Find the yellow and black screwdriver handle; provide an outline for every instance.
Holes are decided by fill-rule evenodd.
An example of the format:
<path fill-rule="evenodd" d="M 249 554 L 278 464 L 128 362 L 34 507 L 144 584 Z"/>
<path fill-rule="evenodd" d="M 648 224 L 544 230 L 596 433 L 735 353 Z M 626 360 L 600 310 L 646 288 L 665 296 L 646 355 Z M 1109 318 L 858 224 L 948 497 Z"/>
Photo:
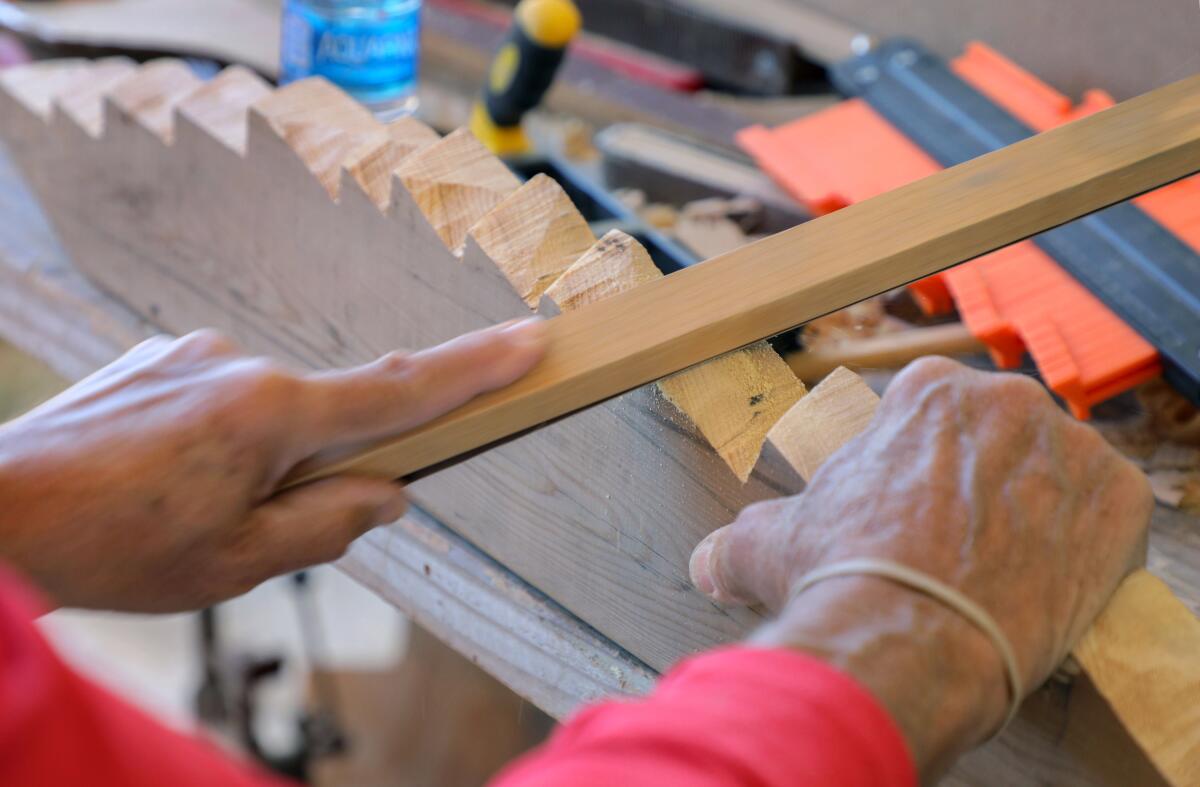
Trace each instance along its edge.
<path fill-rule="evenodd" d="M 580 28 L 582 16 L 572 0 L 521 0 L 514 11 L 512 28 L 492 63 L 480 102 L 473 108 L 470 130 L 496 155 L 516 155 L 529 151 L 530 143 L 521 126 L 522 117 L 540 102 L 553 81 L 568 45 Z"/>

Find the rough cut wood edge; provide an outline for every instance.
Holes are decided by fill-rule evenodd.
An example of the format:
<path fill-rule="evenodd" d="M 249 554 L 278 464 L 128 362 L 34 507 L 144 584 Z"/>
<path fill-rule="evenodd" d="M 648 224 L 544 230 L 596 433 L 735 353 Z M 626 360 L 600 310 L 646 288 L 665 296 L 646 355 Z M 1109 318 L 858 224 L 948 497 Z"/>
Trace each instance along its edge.
<path fill-rule="evenodd" d="M 447 247 L 455 251 L 460 250 L 465 241 L 468 230 L 487 213 L 521 185 L 518 178 L 467 130 L 459 129 L 437 142 L 406 158 L 395 170 L 396 175 Z"/>
<path fill-rule="evenodd" d="M 1151 762 L 1172 785 L 1195 785 L 1200 777 L 1200 623 L 1161 580 L 1143 569 L 1126 579 L 1073 652 L 1091 682 Z M 807 482 L 826 458 L 867 427 L 880 401 L 856 374 L 840 368 L 785 414 L 768 439 Z"/>
<path fill-rule="evenodd" d="M 339 197 L 343 166 L 348 162 L 361 159 L 363 149 L 371 150 L 388 144 L 391 140 L 385 129 L 366 108 L 323 79 L 311 78 L 298 81 L 270 92 L 252 105 L 249 124 L 264 124 L 290 147 L 322 184 L 332 198 Z M 360 184 L 374 199 L 379 200 L 379 185 L 371 182 Z"/>
<path fill-rule="evenodd" d="M 761 342 L 749 348 L 739 350 L 659 381 L 656 386 L 664 398 L 687 418 L 743 483 L 754 469 L 769 428 L 804 394 L 804 387 L 770 346 Z M 618 230 L 612 230 L 599 241 L 545 291 L 544 297 L 564 313 L 662 277 L 645 250 L 635 239 Z"/>
<path fill-rule="evenodd" d="M 184 118 L 239 155 L 245 155 L 248 130 L 248 109 L 271 93 L 271 88 L 266 82 L 250 70 L 237 66 L 233 66 L 224 70 L 191 93 L 179 103 L 176 109 Z M 97 91 L 103 93 L 103 87 Z"/>
<path fill-rule="evenodd" d="M 849 440 L 866 428 L 874 414 L 879 398 L 859 376 L 844 368 L 838 368 L 828 375 L 800 402 L 786 412 L 767 433 L 766 451 L 776 451 L 806 483 L 826 459 Z"/>
<path fill-rule="evenodd" d="M 495 264 L 517 294 L 532 309 L 536 309 L 542 293 L 597 241 L 588 224 L 560 185 L 545 174 L 538 174 L 498 204 L 470 229 L 470 238 Z"/>
<path fill-rule="evenodd" d="M 100 97 L 112 91 L 115 86 L 135 72 L 137 66 L 132 60 L 122 57 L 115 57 L 96 61 L 86 81 L 68 90 L 59 91 L 54 97 L 55 109 L 63 113 L 93 137 L 97 137 L 101 134 L 103 126 L 103 111 Z"/>
<path fill-rule="evenodd" d="M 168 143 L 172 140 L 174 131 L 174 109 L 177 104 L 200 87 L 202 82 L 185 63 L 177 60 L 163 59 L 148 62 L 116 83 L 112 88 L 103 94 L 110 103 L 135 120 L 147 130 Z"/>

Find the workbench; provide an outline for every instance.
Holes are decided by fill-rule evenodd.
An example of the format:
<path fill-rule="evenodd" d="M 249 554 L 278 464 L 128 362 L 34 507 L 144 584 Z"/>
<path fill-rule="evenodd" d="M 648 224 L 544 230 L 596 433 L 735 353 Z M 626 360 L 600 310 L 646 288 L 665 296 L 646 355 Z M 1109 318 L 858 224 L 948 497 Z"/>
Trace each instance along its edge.
<path fill-rule="evenodd" d="M 662 597 L 639 598 L 636 604 L 601 593 L 578 594 L 569 601 L 575 614 L 462 537 L 452 515 L 440 521 L 417 507 L 403 520 L 362 537 L 339 563 L 341 568 L 535 704 L 558 718 L 594 697 L 645 693 L 657 674 L 647 660 L 662 668 L 674 657 L 696 650 L 695 642 L 728 640 L 753 627 L 759 618 L 753 612 L 698 607 L 683 578 L 667 577 Z M 0 335 L 72 380 L 80 379 L 156 331 L 77 272 L 7 158 L 0 160 Z M 1085 681 L 1050 684 L 1029 699 L 1020 718 L 1002 736 L 964 759 L 945 784 L 1152 784 L 1157 780 L 1117 723 Z M 1200 610 L 1200 535 L 1194 519 L 1161 507 L 1156 511 L 1150 565 L 1194 611 Z M 580 557 L 542 567 L 543 577 L 561 571 L 554 584 L 613 588 L 623 580 L 620 568 L 598 561 L 586 564 Z M 623 549 L 640 556 L 646 572 L 669 563 L 635 532 L 625 533 L 616 515 L 605 538 L 631 540 Z M 679 610 L 676 627 L 645 634 L 671 608 Z M 608 638 L 584 621 L 585 617 L 627 634 Z M 670 543 L 671 550 L 685 555 L 690 545 Z M 650 655 L 644 660 L 633 656 L 632 649 Z"/>

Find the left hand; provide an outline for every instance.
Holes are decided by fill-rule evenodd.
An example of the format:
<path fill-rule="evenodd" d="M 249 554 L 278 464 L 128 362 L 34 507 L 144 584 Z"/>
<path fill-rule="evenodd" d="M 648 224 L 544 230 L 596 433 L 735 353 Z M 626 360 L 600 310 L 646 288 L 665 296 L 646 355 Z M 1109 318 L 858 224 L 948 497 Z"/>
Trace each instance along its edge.
<path fill-rule="evenodd" d="M 136 611 L 168 611 L 196 608 L 239 594 L 267 578 L 337 558 L 363 531 L 398 519 L 407 506 L 402 487 L 388 479 L 339 476 L 273 494 L 279 482 L 293 466 L 321 450 L 403 432 L 459 406 L 480 393 L 506 385 L 526 373 L 543 356 L 544 329 L 535 319 L 471 334 L 415 354 L 394 353 L 359 368 L 308 374 L 293 372 L 267 359 L 248 357 L 215 332 L 202 331 L 177 339 L 154 337 L 54 399 L 0 429 L 0 557 L 20 568 L 59 604 Z"/>

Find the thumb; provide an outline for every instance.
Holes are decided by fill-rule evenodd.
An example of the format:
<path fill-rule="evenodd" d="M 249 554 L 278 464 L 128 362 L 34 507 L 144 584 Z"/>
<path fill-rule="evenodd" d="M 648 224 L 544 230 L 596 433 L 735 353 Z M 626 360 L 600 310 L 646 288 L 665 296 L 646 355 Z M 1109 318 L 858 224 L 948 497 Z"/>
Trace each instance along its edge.
<path fill-rule="evenodd" d="M 253 511 L 244 535 L 236 546 L 241 554 L 233 556 L 260 580 L 337 559 L 345 552 L 351 542 L 372 528 L 398 520 L 407 507 L 407 500 L 401 485 L 386 480 L 346 476 L 337 476 L 301 486 L 272 497 Z"/>
<path fill-rule="evenodd" d="M 785 601 L 794 560 L 790 536 L 794 529 L 786 515 L 794 503 L 794 499 L 776 499 L 745 507 L 734 522 L 713 532 L 696 546 L 689 561 L 689 571 L 693 584 L 717 603 L 728 606 L 764 605 L 771 611 L 777 611 Z"/>

